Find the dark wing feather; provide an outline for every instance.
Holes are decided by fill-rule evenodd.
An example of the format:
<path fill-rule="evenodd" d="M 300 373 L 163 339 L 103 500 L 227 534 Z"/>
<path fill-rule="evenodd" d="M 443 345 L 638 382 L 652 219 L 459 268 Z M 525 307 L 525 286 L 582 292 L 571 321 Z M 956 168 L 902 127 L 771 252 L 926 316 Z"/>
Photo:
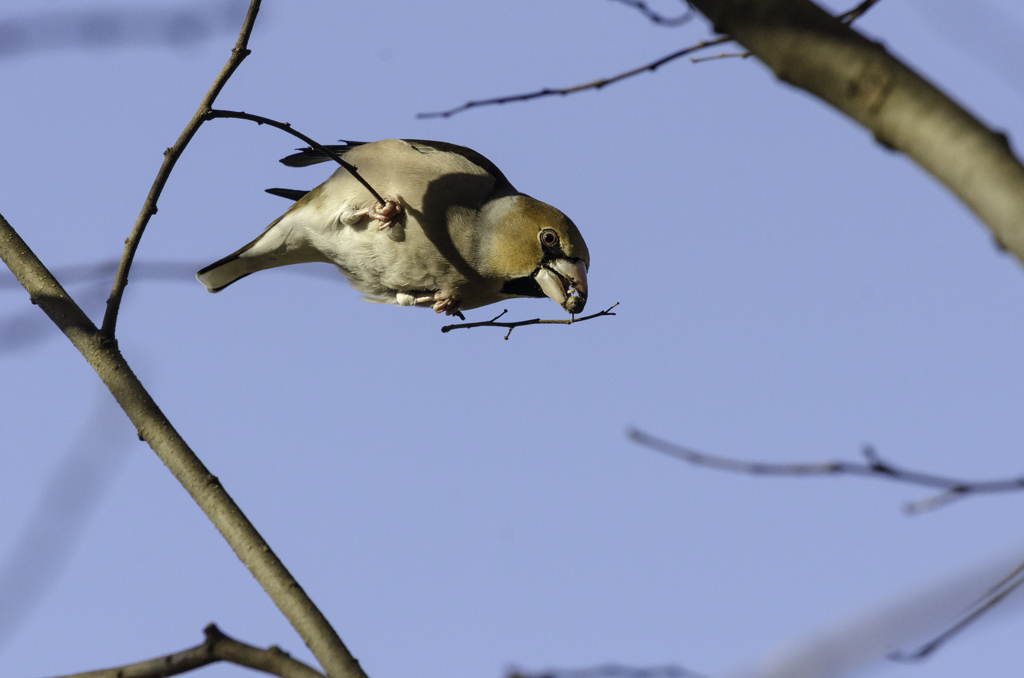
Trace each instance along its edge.
<path fill-rule="evenodd" d="M 297 189 L 275 188 L 264 189 L 269 194 L 295 201 L 297 201 L 307 194 L 310 191 Z"/>
<path fill-rule="evenodd" d="M 331 160 L 330 156 L 318 150 L 308 147 L 307 148 L 297 149 L 298 152 L 281 159 L 280 162 L 286 166 L 295 167 L 303 167 Z M 327 145 L 324 147 L 341 156 L 356 146 L 362 145 L 367 142 L 344 141 L 344 144 Z"/>

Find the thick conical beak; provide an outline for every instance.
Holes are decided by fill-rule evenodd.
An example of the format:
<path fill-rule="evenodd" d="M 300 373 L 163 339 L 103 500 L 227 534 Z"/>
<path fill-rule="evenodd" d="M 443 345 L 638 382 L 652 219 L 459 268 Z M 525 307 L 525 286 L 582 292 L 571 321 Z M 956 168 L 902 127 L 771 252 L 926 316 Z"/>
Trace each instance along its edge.
<path fill-rule="evenodd" d="M 543 292 L 570 313 L 575 314 L 582 312 L 586 303 L 588 293 L 586 264 L 581 260 L 571 261 L 567 259 L 559 259 L 543 264 L 535 275 L 535 279 Z"/>

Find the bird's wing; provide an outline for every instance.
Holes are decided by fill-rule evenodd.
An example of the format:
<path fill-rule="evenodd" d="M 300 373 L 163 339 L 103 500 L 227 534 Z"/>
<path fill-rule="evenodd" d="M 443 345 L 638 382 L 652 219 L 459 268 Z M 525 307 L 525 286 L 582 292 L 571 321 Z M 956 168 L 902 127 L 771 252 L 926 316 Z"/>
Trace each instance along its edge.
<path fill-rule="evenodd" d="M 515 191 L 511 184 L 497 166 L 481 154 L 469 148 L 446 142 L 423 140 L 407 139 L 406 142 L 414 149 L 421 153 L 428 154 L 450 154 L 460 156 L 490 174 L 495 180 L 494 190 L 498 192 Z"/>

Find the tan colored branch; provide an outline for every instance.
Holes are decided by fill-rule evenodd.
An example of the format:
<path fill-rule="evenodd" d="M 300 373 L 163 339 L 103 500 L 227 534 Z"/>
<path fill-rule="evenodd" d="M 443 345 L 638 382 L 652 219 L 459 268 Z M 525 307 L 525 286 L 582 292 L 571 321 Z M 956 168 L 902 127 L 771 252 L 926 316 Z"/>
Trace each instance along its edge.
<path fill-rule="evenodd" d="M 222 633 L 213 623 L 204 629 L 206 640 L 201 644 L 183 651 L 141 662 L 113 668 L 70 675 L 61 678 L 163 678 L 188 672 L 216 662 L 226 661 L 283 678 L 324 678 L 322 674 L 311 667 L 295 659 L 275 646 L 264 650 L 233 639 Z"/>
<path fill-rule="evenodd" d="M 102 329 L 103 336 L 111 340 L 115 337 L 117 317 L 133 260 L 142 236 L 152 216 L 157 213 L 157 203 L 167 181 L 177 161 L 204 121 L 214 102 L 230 77 L 250 52 L 247 46 L 262 0 L 252 0 L 231 55 L 204 98 L 199 107 L 175 143 L 164 152 L 164 160 L 152 185 L 132 231 L 125 243 L 125 248 L 107 304 Z"/>
<path fill-rule="evenodd" d="M 998 243 L 1024 262 L 1024 168 L 1012 152 L 1005 135 L 989 129 L 955 102 L 886 51 L 885 47 L 868 39 L 808 0 L 692 0 L 692 4 L 712 21 L 717 31 L 728 35 L 772 69 L 781 80 L 817 96 L 869 130 L 883 146 L 904 153 L 951 190 L 990 227 Z"/>
<path fill-rule="evenodd" d="M 331 678 L 366 678 L 364 674 L 335 631 L 221 485 L 183 440 L 135 375 L 119 351 L 116 342 L 104 336 L 39 260 L 6 220 L 0 214 L 0 257 L 29 293 L 31 301 L 42 309 L 69 339 L 98 374 L 137 429 L 140 439 L 146 441 L 204 512 L 303 639 Z"/>

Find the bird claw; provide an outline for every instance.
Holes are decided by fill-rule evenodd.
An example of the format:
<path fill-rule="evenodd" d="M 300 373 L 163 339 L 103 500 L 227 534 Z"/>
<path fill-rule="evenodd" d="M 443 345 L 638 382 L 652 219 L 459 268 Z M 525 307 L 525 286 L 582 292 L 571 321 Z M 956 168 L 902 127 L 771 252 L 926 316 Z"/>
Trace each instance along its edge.
<path fill-rule="evenodd" d="M 378 230 L 382 231 L 392 226 L 395 221 L 402 211 L 402 206 L 396 201 L 392 199 L 387 199 L 385 204 L 381 206 L 377 203 L 367 210 L 367 216 L 371 219 L 381 222 L 378 226 Z"/>
<path fill-rule="evenodd" d="M 435 296 L 435 301 L 433 308 L 437 314 L 444 313 L 450 316 L 456 316 L 465 321 L 465 318 L 459 309 L 459 301 L 446 295 L 442 295 L 438 292 Z"/>

